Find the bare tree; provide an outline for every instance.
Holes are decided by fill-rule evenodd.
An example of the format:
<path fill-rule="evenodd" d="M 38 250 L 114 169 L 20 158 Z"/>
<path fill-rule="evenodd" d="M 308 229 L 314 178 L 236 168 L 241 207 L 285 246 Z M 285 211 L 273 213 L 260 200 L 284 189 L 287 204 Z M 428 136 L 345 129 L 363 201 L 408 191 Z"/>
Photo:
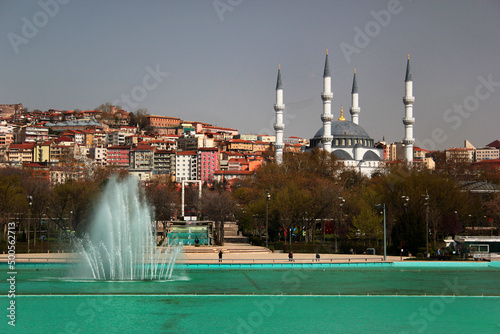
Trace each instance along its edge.
<path fill-rule="evenodd" d="M 236 203 L 229 193 L 220 191 L 204 191 L 202 198 L 202 207 L 204 215 L 215 222 L 214 237 L 215 244 L 224 245 L 224 222 L 235 218 L 234 217 L 237 209 Z"/>

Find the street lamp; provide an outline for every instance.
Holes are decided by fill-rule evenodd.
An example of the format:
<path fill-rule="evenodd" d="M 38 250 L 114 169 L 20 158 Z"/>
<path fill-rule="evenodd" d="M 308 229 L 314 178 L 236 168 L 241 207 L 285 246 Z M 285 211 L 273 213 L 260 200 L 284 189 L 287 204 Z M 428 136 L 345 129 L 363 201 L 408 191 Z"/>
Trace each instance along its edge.
<path fill-rule="evenodd" d="M 409 196 L 404 195 L 400 197 L 404 200 L 403 205 L 405 212 L 406 213 L 407 213 L 407 209 L 409 204 L 409 200 L 410 200 Z M 401 239 L 400 252 L 400 256 L 402 262 L 403 252 L 403 242 Z M 405 219 L 409 219 L 407 216 Z"/>
<path fill-rule="evenodd" d="M 427 192 L 425 195 L 420 195 L 425 198 L 423 199 L 425 200 L 424 205 L 426 209 L 426 257 L 429 257 L 429 245 L 428 241 L 429 229 L 429 218 L 428 220 L 429 212 L 429 201 L 430 197 Z"/>
<path fill-rule="evenodd" d="M 345 202 L 345 200 L 343 197 L 339 197 L 340 203 L 340 227 L 342 227 L 343 213 L 343 206 Z M 336 254 L 338 250 L 337 241 L 337 236 L 338 230 L 336 227 L 335 232 L 335 250 Z"/>
<path fill-rule="evenodd" d="M 269 203 L 271 196 L 268 189 L 267 191 L 266 189 L 266 248 L 268 248 L 268 217 L 269 207 Z"/>
<path fill-rule="evenodd" d="M 30 227 L 31 209 L 33 200 L 32 196 L 27 196 L 29 206 L 28 219 L 28 231 L 27 235 L 28 239 L 27 250 L 28 254 L 30 251 Z"/>
<path fill-rule="evenodd" d="M 386 261 L 387 254 L 387 250 L 386 248 L 387 244 L 386 239 L 386 207 L 385 203 L 381 204 L 377 204 L 376 207 L 378 208 L 382 208 L 383 210 L 383 229 L 384 235 L 383 233 L 384 245 L 384 261 Z"/>

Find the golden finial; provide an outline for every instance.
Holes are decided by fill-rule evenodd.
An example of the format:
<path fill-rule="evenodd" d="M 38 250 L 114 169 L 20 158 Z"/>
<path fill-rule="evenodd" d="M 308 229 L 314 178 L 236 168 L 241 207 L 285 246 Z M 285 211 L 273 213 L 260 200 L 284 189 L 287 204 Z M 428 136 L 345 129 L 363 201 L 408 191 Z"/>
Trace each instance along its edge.
<path fill-rule="evenodd" d="M 408 61 L 410 58 L 410 54 L 408 54 Z"/>
<path fill-rule="evenodd" d="M 326 53 L 328 56 L 328 49 L 326 49 Z"/>
<path fill-rule="evenodd" d="M 354 73 L 356 73 L 356 68 L 354 68 Z"/>
<path fill-rule="evenodd" d="M 343 105 L 341 105 L 341 114 L 339 119 L 337 120 L 340 121 L 345 121 L 346 119 L 344 118 L 343 111 Z"/>
<path fill-rule="evenodd" d="M 280 65 L 279 63 L 278 69 L 280 69 Z"/>

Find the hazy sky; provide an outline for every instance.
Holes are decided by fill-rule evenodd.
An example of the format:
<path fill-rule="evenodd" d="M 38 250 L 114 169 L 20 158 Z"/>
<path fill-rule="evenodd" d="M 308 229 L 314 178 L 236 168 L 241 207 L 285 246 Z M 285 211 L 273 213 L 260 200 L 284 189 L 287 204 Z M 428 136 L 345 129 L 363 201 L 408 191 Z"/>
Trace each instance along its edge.
<path fill-rule="evenodd" d="M 329 49 L 333 92 L 332 111 L 337 119 L 342 104 L 348 120 L 353 71 L 356 67 L 361 111 L 359 122 L 375 140 L 399 141 L 404 137 L 402 101 L 407 54 L 411 55 L 415 102 L 414 111 L 416 144 L 428 149 L 462 147 L 466 138 L 478 147 L 500 138 L 500 1 L 419 1 L 415 0 L 347 1 L 246 0 L 160 1 L 119 1 L 42 0 L 38 1 L 0 1 L 0 74 L 0 103 L 22 103 L 30 109 L 92 109 L 106 102 L 116 102 L 129 111 L 146 107 L 151 114 L 171 116 L 238 129 L 242 133 L 273 134 L 275 91 L 277 68 L 281 64 L 285 105 L 285 135 L 311 138 L 320 127 L 322 79 L 325 51 Z"/>

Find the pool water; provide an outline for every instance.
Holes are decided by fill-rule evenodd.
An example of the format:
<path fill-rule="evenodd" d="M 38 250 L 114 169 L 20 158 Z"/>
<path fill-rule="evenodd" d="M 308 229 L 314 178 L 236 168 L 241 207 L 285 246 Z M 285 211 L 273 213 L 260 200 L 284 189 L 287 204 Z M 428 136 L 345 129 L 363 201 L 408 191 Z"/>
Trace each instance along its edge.
<path fill-rule="evenodd" d="M 440 264 L 408 263 L 381 264 L 305 265 L 290 264 L 278 265 L 177 265 L 171 281 L 106 282 L 80 279 L 71 265 L 49 264 L 17 264 L 16 287 L 16 327 L 7 325 L 8 283 L 3 279 L 0 300 L 4 314 L 0 333 L 271 333 L 430 333 L 457 332 L 500 333 L 500 267 L 493 263 Z M 0 265 L 6 274 L 8 267 Z"/>

